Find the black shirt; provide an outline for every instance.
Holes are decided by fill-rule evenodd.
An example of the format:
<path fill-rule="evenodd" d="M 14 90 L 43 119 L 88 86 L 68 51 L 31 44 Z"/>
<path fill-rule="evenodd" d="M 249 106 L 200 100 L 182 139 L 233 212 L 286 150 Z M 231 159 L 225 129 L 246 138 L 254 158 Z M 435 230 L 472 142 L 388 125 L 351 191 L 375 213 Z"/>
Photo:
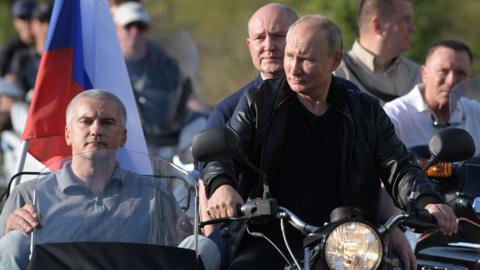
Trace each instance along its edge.
<path fill-rule="evenodd" d="M 342 126 L 341 115 L 333 109 L 329 108 L 322 116 L 316 116 L 306 109 L 296 97 L 295 101 L 288 111 L 284 142 L 277 172 L 271 183 L 271 194 L 278 199 L 279 204 L 289 209 L 306 222 L 315 225 L 320 226 L 325 222 L 329 221 L 329 214 L 335 207 L 340 206 L 340 177 Z"/>
<path fill-rule="evenodd" d="M 279 159 L 278 169 L 271 181 L 270 186 L 272 196 L 277 199 L 279 205 L 287 208 L 304 221 L 313 225 L 320 226 L 329 221 L 330 211 L 341 205 L 340 192 L 340 185 L 341 143 L 343 131 L 341 117 L 338 112 L 330 107 L 322 116 L 316 116 L 306 109 L 296 97 L 294 103 L 288 108 L 284 142 Z M 301 246 L 301 235 L 294 229 L 287 229 L 293 248 L 298 250 Z M 270 236 L 279 240 L 279 225 L 275 222 L 269 225 Z"/>

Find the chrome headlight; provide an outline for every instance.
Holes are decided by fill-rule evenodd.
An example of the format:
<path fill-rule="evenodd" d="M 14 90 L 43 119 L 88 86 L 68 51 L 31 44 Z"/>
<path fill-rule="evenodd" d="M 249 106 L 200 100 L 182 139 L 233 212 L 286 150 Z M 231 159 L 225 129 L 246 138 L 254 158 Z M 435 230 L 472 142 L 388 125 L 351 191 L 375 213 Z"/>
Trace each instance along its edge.
<path fill-rule="evenodd" d="M 324 247 L 325 260 L 330 269 L 361 270 L 377 269 L 381 262 L 383 255 L 383 246 L 379 234 L 369 224 L 354 220 L 350 220 L 342 223 L 335 227 L 331 231 L 326 237 Z"/>

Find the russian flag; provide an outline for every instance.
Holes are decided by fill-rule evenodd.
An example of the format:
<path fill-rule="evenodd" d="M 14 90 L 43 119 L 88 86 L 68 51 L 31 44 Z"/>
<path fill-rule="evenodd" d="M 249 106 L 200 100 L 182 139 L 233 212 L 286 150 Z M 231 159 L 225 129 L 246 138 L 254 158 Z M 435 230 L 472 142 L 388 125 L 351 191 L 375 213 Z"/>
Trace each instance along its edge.
<path fill-rule="evenodd" d="M 71 155 L 71 149 L 65 144 L 65 114 L 68 103 L 79 92 L 93 88 L 99 88 L 111 91 L 120 98 L 127 108 L 128 119 L 127 123 L 128 139 L 125 148 L 132 151 L 147 153 L 147 149 L 139 115 L 124 60 L 121 53 L 111 14 L 106 0 L 55 0 L 45 50 L 42 57 L 36 80 L 34 93 L 22 139 L 28 141 L 28 153 L 37 160 L 46 165 Z M 138 162 L 135 158 L 121 157 L 128 170 L 134 168 Z"/>

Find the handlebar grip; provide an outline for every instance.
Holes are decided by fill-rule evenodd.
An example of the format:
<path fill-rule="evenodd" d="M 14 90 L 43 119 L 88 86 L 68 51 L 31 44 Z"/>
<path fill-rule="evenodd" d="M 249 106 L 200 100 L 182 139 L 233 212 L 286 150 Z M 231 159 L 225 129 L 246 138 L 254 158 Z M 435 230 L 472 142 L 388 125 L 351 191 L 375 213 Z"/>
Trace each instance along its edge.
<path fill-rule="evenodd" d="M 245 204 L 241 205 L 237 205 L 237 212 L 238 216 L 249 218 L 261 217 L 270 216 L 275 216 L 278 211 L 278 205 L 275 199 L 269 198 L 271 199 L 262 199 L 248 200 Z"/>
<path fill-rule="evenodd" d="M 430 223 L 434 225 L 438 225 L 438 223 L 435 217 L 431 214 L 425 209 L 417 209 L 417 217 L 421 222 Z"/>
<path fill-rule="evenodd" d="M 426 209 L 420 208 L 415 209 L 413 216 L 412 214 L 409 219 L 405 221 L 403 225 L 404 225 L 412 229 L 415 233 L 420 233 L 438 228 L 438 223 L 435 217 L 429 213 Z"/>
<path fill-rule="evenodd" d="M 248 200 L 244 205 L 240 204 L 236 206 L 237 214 L 237 218 L 223 218 L 200 222 L 200 227 L 207 225 L 220 223 L 229 221 L 240 220 L 251 220 L 249 221 L 258 220 L 262 220 L 266 218 L 275 217 L 278 212 L 278 208 L 277 201 L 271 198 L 269 199 L 262 199 Z"/>

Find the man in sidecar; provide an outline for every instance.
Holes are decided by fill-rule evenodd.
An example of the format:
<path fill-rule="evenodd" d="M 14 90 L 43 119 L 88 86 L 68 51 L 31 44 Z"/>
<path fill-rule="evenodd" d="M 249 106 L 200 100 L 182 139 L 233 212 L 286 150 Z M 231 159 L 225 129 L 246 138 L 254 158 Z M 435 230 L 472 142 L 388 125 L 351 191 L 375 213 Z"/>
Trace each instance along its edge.
<path fill-rule="evenodd" d="M 127 136 L 126 124 L 126 111 L 123 104 L 115 95 L 103 90 L 91 90 L 81 92 L 67 106 L 65 136 L 66 142 L 72 149 L 72 159 L 64 163 L 62 168 L 42 178 L 20 184 L 16 187 L 7 201 L 0 217 L 0 226 L 6 230 L 1 233 L 6 233 L 0 240 L 0 269 L 25 269 L 28 263 L 30 232 L 37 227 L 36 241 L 41 243 L 88 241 L 111 242 L 143 243 L 165 245 L 177 245 L 183 238 L 176 238 L 179 228 L 176 222 L 181 213 L 173 194 L 167 188 L 164 182 L 123 169 L 116 160 L 116 152 L 125 144 Z M 46 212 L 38 211 L 46 205 L 50 206 Z M 33 190 L 37 191 L 34 199 Z M 214 259 L 216 254 L 210 254 Z"/>

